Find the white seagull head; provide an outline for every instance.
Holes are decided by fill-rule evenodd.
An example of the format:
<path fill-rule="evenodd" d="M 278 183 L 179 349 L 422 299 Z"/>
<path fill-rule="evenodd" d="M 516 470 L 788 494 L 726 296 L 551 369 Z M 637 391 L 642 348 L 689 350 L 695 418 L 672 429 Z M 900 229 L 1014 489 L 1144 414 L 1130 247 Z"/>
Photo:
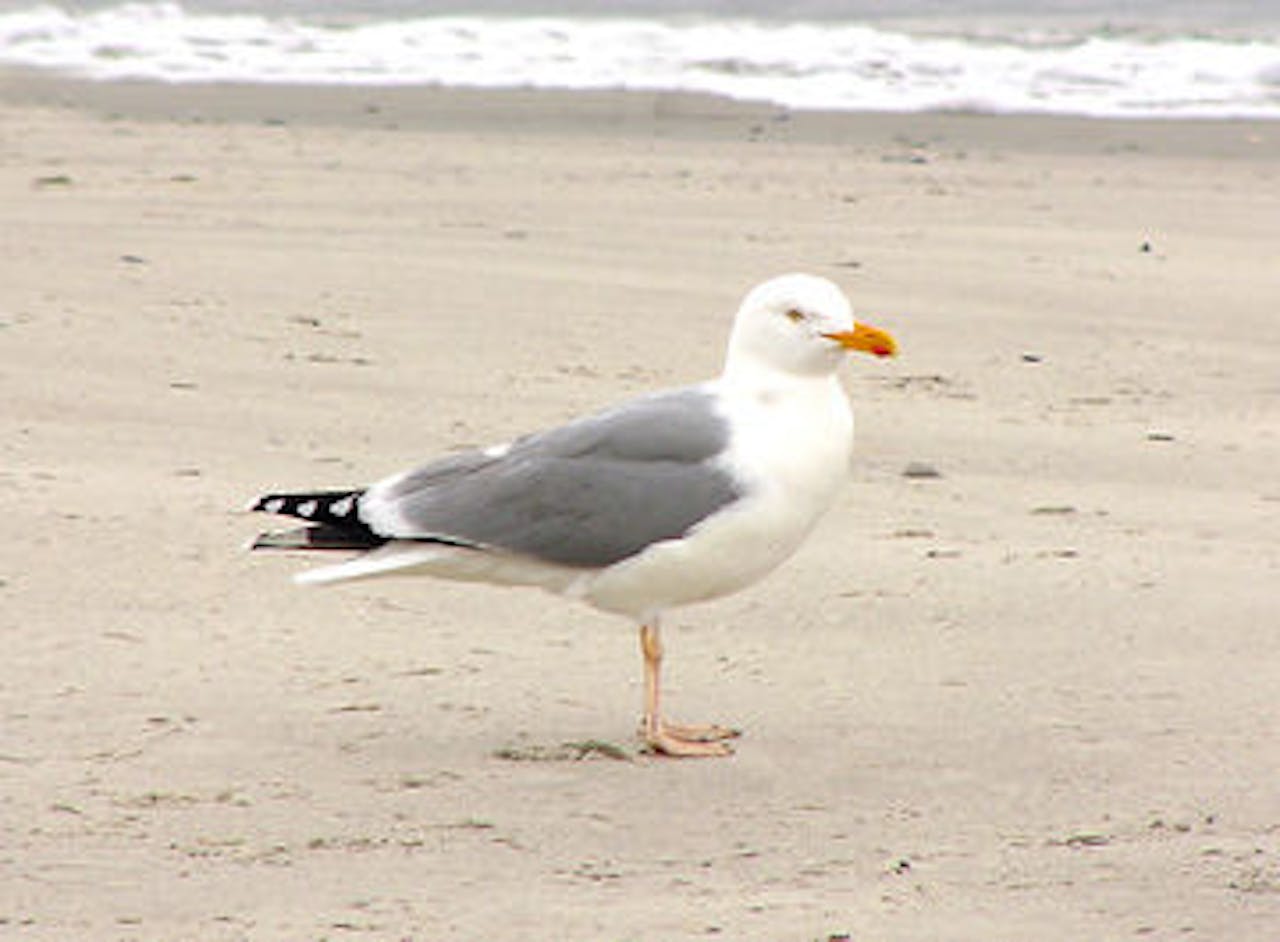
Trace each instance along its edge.
<path fill-rule="evenodd" d="M 737 313 L 729 345 L 726 373 L 745 363 L 781 372 L 802 375 L 833 374 L 847 351 L 858 351 L 880 356 L 894 356 L 897 350 L 896 342 L 888 333 L 855 320 L 848 299 L 835 284 L 824 278 L 807 274 L 796 273 L 779 276 L 757 286 L 746 295 Z"/>

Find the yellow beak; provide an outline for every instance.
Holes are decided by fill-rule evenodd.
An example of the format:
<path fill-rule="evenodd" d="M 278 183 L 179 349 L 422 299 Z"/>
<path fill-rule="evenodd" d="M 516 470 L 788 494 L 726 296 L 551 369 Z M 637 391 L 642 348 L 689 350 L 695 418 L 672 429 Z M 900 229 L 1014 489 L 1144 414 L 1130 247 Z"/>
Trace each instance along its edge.
<path fill-rule="evenodd" d="M 898 348 L 895 339 L 887 332 L 863 323 L 856 323 L 853 330 L 824 334 L 825 337 L 838 343 L 845 349 L 869 353 L 879 357 L 896 356 Z"/>

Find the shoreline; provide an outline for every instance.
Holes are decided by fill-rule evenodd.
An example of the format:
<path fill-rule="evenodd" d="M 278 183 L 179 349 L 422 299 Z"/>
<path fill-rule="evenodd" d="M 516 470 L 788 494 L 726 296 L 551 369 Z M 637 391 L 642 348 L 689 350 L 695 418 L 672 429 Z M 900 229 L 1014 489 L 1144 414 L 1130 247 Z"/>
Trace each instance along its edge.
<path fill-rule="evenodd" d="M 197 123 L 298 124 L 331 127 L 469 133 L 499 129 L 511 133 L 551 135 L 573 133 L 626 137 L 651 134 L 678 140 L 736 140 L 858 147 L 892 144 L 959 149 L 978 147 L 1027 153 L 1093 154 L 1141 150 L 1168 155 L 1220 159 L 1269 159 L 1280 153 L 1280 120 L 1229 118 L 1096 118 L 1083 116 L 962 112 L 795 111 L 766 103 L 679 92 L 488 89 L 427 86 L 289 85 L 226 83 L 169 83 L 144 80 L 98 81 L 25 70 L 0 70 L 0 102 L 15 107 L 71 108 L 113 118 Z"/>

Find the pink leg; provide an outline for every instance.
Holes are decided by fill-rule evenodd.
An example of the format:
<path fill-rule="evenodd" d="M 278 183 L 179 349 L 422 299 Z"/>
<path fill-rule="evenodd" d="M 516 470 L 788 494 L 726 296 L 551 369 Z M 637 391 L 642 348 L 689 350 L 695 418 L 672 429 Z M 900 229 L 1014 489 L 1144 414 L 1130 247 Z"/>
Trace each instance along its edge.
<path fill-rule="evenodd" d="M 641 624 L 640 641 L 645 664 L 645 704 L 642 732 L 646 743 L 654 752 L 675 757 L 718 757 L 732 754 L 732 748 L 724 741 L 738 736 L 738 731 L 717 726 L 684 726 L 665 723 L 660 717 L 660 677 L 663 652 L 657 619 L 649 623 Z"/>

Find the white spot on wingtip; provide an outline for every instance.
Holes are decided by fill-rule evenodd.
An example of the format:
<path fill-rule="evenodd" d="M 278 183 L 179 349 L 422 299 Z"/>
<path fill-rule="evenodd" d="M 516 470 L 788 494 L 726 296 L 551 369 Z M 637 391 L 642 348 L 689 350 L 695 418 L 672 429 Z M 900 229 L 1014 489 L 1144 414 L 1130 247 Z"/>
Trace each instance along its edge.
<path fill-rule="evenodd" d="M 354 504 L 354 500 L 352 496 L 347 496 L 332 503 L 329 508 L 330 512 L 334 515 L 340 517 L 346 517 L 351 511 Z"/>
<path fill-rule="evenodd" d="M 299 504 L 296 509 L 296 513 L 300 516 L 306 518 L 310 518 L 315 514 L 317 507 L 317 503 L 313 499 Z"/>
<path fill-rule="evenodd" d="M 281 498 L 273 498 L 261 504 L 263 511 L 270 513 L 278 513 L 284 505 L 284 500 Z"/>

